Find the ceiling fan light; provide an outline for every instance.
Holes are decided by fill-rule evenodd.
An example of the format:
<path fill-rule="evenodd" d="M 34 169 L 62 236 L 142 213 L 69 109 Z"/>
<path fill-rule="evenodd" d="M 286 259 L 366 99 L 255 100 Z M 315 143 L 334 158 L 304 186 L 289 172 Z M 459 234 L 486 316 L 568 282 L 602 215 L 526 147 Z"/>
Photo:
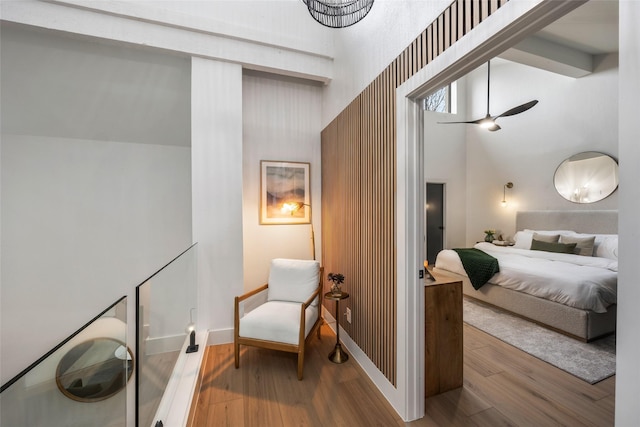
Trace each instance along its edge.
<path fill-rule="evenodd" d="M 482 128 L 489 129 L 494 128 L 496 125 L 493 119 L 489 118 L 486 118 L 479 122 L 479 124 Z"/>

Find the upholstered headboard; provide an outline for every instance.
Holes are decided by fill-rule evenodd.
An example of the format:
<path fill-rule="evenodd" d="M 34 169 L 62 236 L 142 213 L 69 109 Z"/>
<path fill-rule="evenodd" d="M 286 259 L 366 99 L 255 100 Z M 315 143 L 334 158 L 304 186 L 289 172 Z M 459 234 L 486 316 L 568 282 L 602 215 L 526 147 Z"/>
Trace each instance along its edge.
<path fill-rule="evenodd" d="M 547 211 L 524 211 L 516 213 L 516 231 L 527 229 L 538 230 L 571 230 L 579 233 L 618 234 L 618 210 L 573 210 L 565 211 L 549 210 Z"/>

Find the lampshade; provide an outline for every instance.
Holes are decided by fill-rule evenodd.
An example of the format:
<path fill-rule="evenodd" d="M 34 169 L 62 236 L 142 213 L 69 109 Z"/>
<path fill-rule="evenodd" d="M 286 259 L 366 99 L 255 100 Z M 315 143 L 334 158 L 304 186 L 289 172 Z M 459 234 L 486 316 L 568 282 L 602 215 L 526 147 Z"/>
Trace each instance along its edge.
<path fill-rule="evenodd" d="M 314 19 L 321 24 L 333 28 L 341 28 L 350 26 L 362 20 L 369 12 L 373 4 L 373 0 L 302 0 L 307 5 L 309 12 Z"/>
<path fill-rule="evenodd" d="M 281 208 L 281 212 L 285 214 L 289 213 L 292 215 L 298 210 L 302 208 L 306 204 L 299 202 L 284 202 Z"/>
<path fill-rule="evenodd" d="M 281 209 L 281 212 L 286 214 L 287 213 L 293 214 L 304 206 L 307 206 L 309 209 L 309 215 L 311 227 L 311 239 L 312 255 L 314 260 L 316 259 L 315 246 L 315 239 L 314 235 L 313 222 L 311 216 L 311 205 L 305 203 L 293 201 L 283 202 Z"/>

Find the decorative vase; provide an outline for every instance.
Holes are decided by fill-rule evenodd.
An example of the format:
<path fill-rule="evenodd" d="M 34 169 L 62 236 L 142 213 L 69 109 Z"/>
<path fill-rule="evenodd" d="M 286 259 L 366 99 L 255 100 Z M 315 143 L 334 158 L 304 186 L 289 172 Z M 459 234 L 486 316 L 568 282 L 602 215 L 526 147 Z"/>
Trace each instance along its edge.
<path fill-rule="evenodd" d="M 494 235 L 492 234 L 486 234 L 485 237 L 485 242 L 492 242 L 494 239 Z"/>
<path fill-rule="evenodd" d="M 340 273 L 328 273 L 327 279 L 331 282 L 331 286 L 330 291 L 333 296 L 337 297 L 342 296 L 341 285 L 344 281 L 344 275 Z"/>

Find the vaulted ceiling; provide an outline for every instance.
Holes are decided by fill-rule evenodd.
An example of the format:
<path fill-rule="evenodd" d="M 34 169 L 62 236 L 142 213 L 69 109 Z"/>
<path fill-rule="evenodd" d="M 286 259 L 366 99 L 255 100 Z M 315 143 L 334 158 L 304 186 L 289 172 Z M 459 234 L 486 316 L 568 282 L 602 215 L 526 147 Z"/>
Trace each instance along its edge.
<path fill-rule="evenodd" d="M 501 58 L 510 60 L 576 78 L 586 75 L 593 71 L 594 58 L 598 55 L 618 52 L 618 0 L 591 0 L 546 27 L 534 35 L 524 40 L 500 55 Z"/>

